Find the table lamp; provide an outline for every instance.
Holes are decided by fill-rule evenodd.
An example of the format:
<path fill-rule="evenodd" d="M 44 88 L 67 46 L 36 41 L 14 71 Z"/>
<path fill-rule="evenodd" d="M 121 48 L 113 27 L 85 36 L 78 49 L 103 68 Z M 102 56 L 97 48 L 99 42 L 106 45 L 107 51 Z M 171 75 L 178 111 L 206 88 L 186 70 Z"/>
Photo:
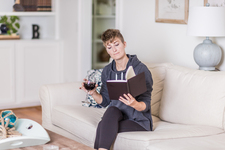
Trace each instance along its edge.
<path fill-rule="evenodd" d="M 209 37 L 220 37 L 225 36 L 225 7 L 209 7 L 209 4 L 207 4 L 206 7 L 191 7 L 189 11 L 188 25 L 187 28 L 187 35 L 205 37 L 207 38 L 200 44 L 195 47 L 194 52 L 194 58 L 195 62 L 199 65 L 199 69 L 202 70 L 216 70 L 215 66 L 218 65 L 221 60 L 222 54 L 221 48 L 210 40 Z"/>

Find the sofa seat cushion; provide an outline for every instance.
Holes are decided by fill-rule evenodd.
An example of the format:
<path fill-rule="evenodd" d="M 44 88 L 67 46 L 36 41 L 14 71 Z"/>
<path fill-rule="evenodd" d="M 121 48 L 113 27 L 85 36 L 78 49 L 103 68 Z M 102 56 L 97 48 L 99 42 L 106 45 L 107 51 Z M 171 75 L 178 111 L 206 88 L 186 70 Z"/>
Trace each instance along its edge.
<path fill-rule="evenodd" d="M 158 121 L 153 124 L 154 130 L 155 131 L 141 132 L 133 132 L 119 133 L 113 148 L 118 149 L 146 149 L 147 146 L 148 148 L 149 143 L 154 143 L 160 141 L 159 144 L 162 140 L 163 141 L 178 139 L 183 139 L 195 137 L 202 137 L 220 134 L 225 132 L 224 131 L 224 130 L 215 127 L 205 126 L 195 125 L 191 125 L 175 124 L 162 121 Z"/>
<path fill-rule="evenodd" d="M 181 138 L 199 137 L 219 134 L 224 132 L 222 129 L 214 127 L 207 126 L 193 125 L 189 125 L 175 124 L 162 121 L 157 117 L 153 116 L 153 123 L 154 131 L 135 132 L 131 132 L 119 133 L 116 140 L 115 147 L 123 148 L 132 147 L 132 149 L 135 147 L 140 149 L 148 146 L 151 141 L 176 139 Z M 99 121 L 100 121 L 105 109 L 96 109 L 98 108 L 85 107 L 78 105 L 70 106 L 72 105 L 61 105 L 59 106 L 55 106 L 52 111 L 52 120 L 53 124 L 77 136 L 90 145 L 93 145 L 95 137 L 96 129 Z"/>
<path fill-rule="evenodd" d="M 52 123 L 57 126 L 75 135 L 90 145 L 93 144 L 95 137 L 96 130 L 98 123 L 101 119 L 105 110 L 104 108 L 99 109 L 99 108 L 88 107 L 84 107 L 80 105 L 61 105 L 59 106 L 55 106 L 52 110 Z"/>
<path fill-rule="evenodd" d="M 148 150 L 224 150 L 225 148 L 225 143 L 224 141 L 225 137 L 225 133 L 221 133 L 223 134 L 211 135 L 213 136 L 195 137 L 189 138 L 175 139 L 156 141 L 151 141 L 147 147 Z"/>

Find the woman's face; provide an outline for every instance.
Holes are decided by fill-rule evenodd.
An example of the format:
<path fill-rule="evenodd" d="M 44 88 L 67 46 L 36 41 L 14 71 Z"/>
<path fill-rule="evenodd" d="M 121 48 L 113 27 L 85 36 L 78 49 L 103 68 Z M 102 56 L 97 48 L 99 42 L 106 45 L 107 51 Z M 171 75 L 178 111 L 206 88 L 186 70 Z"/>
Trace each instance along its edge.
<path fill-rule="evenodd" d="M 118 60 L 124 57 L 125 56 L 126 56 L 125 50 L 126 44 L 126 42 L 122 43 L 122 42 L 119 38 L 115 38 L 113 42 L 112 43 L 108 42 L 105 46 L 108 53 L 114 60 Z"/>

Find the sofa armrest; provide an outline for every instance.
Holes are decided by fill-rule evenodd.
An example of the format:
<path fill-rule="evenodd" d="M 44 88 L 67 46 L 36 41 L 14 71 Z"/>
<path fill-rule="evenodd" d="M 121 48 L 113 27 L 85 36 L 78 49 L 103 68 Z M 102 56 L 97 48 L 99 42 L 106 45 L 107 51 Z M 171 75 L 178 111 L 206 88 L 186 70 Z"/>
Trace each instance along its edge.
<path fill-rule="evenodd" d="M 81 100 L 82 102 L 85 98 L 86 93 L 78 88 L 81 86 L 81 82 L 71 82 L 73 83 L 68 83 L 52 84 L 44 85 L 40 88 L 39 95 L 41 102 L 49 101 L 51 104 L 51 106 L 59 105 L 63 104 L 64 105 L 71 105 L 80 104 L 81 106 Z"/>
<path fill-rule="evenodd" d="M 81 100 L 82 102 L 85 98 L 86 93 L 78 88 L 81 86 L 81 82 L 71 82 L 73 83 L 69 83 L 51 84 L 44 85 L 40 88 L 39 92 L 39 96 L 42 108 L 42 123 L 48 125 L 46 124 L 51 124 L 51 116 L 52 108 L 57 105 L 82 105 Z"/>

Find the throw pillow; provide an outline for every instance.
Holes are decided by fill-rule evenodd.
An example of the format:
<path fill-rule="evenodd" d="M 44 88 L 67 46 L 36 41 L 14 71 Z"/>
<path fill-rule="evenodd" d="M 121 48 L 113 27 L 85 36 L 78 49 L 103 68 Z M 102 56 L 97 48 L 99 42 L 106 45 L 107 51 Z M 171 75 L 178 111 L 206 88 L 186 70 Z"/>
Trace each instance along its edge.
<path fill-rule="evenodd" d="M 100 93 L 101 85 L 102 85 L 101 78 L 101 74 L 103 69 L 91 69 L 93 70 L 89 70 L 87 73 L 87 77 L 91 78 L 95 78 L 96 80 L 96 84 L 98 85 L 96 90 L 99 94 Z M 97 103 L 93 98 L 91 95 L 87 94 L 86 97 L 86 101 L 82 103 L 82 106 L 91 107 L 98 108 L 102 108 L 102 106 L 98 104 Z"/>

